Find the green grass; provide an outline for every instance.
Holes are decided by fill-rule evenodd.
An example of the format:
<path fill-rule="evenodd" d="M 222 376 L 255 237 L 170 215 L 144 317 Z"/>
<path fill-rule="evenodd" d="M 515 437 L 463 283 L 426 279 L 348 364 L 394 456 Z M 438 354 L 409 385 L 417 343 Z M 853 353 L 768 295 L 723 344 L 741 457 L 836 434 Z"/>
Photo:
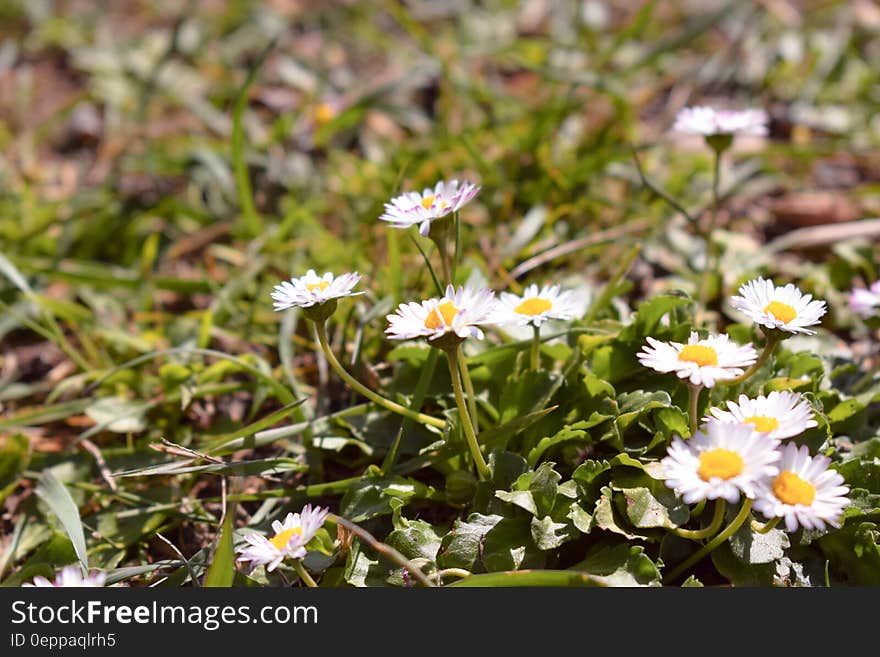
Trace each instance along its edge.
<path fill-rule="evenodd" d="M 696 296 L 705 212 L 710 204 L 712 160 L 706 148 L 669 131 L 677 109 L 697 102 L 766 107 L 773 116 L 769 140 L 737 143 L 724 168 L 721 290 L 715 290 L 713 322 L 746 340 L 752 336 L 722 301 L 756 274 L 794 283 L 830 305 L 818 338 L 779 353 L 766 380 L 800 379 L 822 420 L 804 442 L 831 455 L 857 499 L 841 531 L 791 541 L 784 561 L 750 562 L 734 541 L 696 573 L 706 584 L 773 583 L 775 563 L 794 563 L 814 585 L 843 583 L 877 584 L 877 332 L 846 308 L 848 289 L 880 276 L 876 236 L 832 241 L 817 248 L 765 253 L 761 245 L 794 229 L 773 203 L 789 194 L 816 189 L 856 205 L 858 218 L 878 216 L 877 34 L 868 17 L 845 2 L 824 2 L 793 17 L 765 3 L 721 2 L 693 15 L 667 3 L 553 3 L 547 16 L 530 16 L 514 2 L 449 3 L 457 8 L 430 14 L 429 3 L 319 3 L 310 11 L 241 0 L 183 13 L 145 1 L 75 13 L 51 4 L 12 2 L 0 9 L 0 445 L 11 455 L 0 460 L 0 583 L 14 586 L 79 559 L 132 586 L 249 583 L 229 570 L 232 533 L 219 524 L 227 508 L 239 547 L 245 528 L 260 530 L 307 502 L 328 506 L 433 575 L 449 568 L 476 573 L 471 584 L 660 584 L 662 569 L 689 553 L 658 526 L 640 526 L 625 508 L 635 489 L 671 505 L 642 468 L 662 456 L 687 407 L 673 379 L 652 377 L 633 357 L 645 335 L 686 338 Z M 384 203 L 404 190 L 421 189 L 444 177 L 474 180 L 483 190 L 463 211 L 457 280 L 520 293 L 528 283 L 560 283 L 591 300 L 583 317 L 542 344 L 542 372 L 527 372 L 529 342 L 497 330 L 466 346 L 484 439 L 494 448 L 492 486 L 472 478 L 446 367 L 422 377 L 429 348 L 387 341 L 385 316 L 400 303 L 435 295 L 436 250 L 431 241 L 379 222 Z M 329 325 L 330 343 L 349 372 L 392 399 L 450 421 L 449 434 L 406 422 L 359 397 L 327 368 L 308 321 L 298 312 L 274 313 L 269 294 L 276 283 L 309 270 L 362 273 L 361 296 L 342 300 Z M 305 563 L 321 585 L 403 585 L 405 569 L 367 541 L 342 533 L 333 550 L 312 550 Z M 336 97 L 342 108 L 331 121 L 314 125 L 314 109 Z M 86 556 L 66 501 L 59 514 L 61 491 L 67 491 L 83 525 Z M 283 584 L 282 574 L 254 573 L 259 584 Z M 226 565 L 206 569 L 215 548 Z"/>

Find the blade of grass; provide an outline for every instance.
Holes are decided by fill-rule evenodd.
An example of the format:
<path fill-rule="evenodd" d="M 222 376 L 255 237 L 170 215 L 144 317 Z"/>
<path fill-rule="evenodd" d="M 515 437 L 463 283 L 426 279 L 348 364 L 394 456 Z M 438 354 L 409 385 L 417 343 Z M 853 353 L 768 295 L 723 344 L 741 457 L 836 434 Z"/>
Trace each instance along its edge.
<path fill-rule="evenodd" d="M 53 342 L 83 371 L 89 371 L 91 367 L 67 339 L 55 318 L 41 302 L 40 296 L 35 293 L 24 277 L 12 262 L 0 252 L 0 270 L 22 293 L 28 299 L 41 310 L 42 316 L 54 338 Z"/>
<path fill-rule="evenodd" d="M 203 587 L 231 587 L 234 580 L 235 570 L 233 540 L 233 531 L 234 503 L 231 503 L 226 511 L 220 533 L 218 543 L 203 583 Z"/>
<path fill-rule="evenodd" d="M 68 489 L 55 476 L 50 470 L 46 470 L 40 475 L 36 489 L 36 494 L 44 500 L 60 521 L 70 539 L 76 554 L 79 560 L 84 574 L 88 573 L 89 569 L 85 537 L 79 511 Z"/>
<path fill-rule="evenodd" d="M 270 427 L 292 413 L 306 401 L 306 398 L 302 398 L 283 407 L 271 413 L 266 417 L 256 421 L 239 430 L 212 437 L 212 441 L 223 443 L 240 438 L 244 438 L 253 435 Z"/>
<path fill-rule="evenodd" d="M 176 354 L 188 353 L 212 356 L 233 362 L 269 386 L 275 392 L 278 399 L 286 405 L 296 401 L 290 391 L 269 375 L 233 356 L 220 351 L 187 346 L 182 346 L 169 349 L 156 351 L 134 358 L 115 367 L 106 372 L 90 384 L 85 393 L 90 393 L 109 377 L 116 373 L 160 357 Z"/>
<path fill-rule="evenodd" d="M 434 270 L 426 253 L 415 237 L 411 236 L 413 242 L 419 251 L 425 263 L 436 288 L 440 297 L 445 293 L 444 287 L 441 284 Z"/>
<path fill-rule="evenodd" d="M 161 533 L 157 532 L 154 535 L 165 543 L 178 555 L 185 565 L 190 575 L 191 580 L 193 583 L 194 587 L 201 587 L 201 583 L 199 581 L 192 564 L 187 560 L 174 543 L 165 537 Z"/>

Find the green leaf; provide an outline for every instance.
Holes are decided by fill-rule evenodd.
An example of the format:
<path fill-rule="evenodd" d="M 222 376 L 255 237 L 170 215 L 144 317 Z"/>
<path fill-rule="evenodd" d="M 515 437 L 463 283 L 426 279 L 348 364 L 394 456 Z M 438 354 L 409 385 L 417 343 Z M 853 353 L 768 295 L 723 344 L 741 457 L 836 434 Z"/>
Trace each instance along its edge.
<path fill-rule="evenodd" d="M 601 487 L 606 481 L 612 467 L 608 461 L 597 461 L 588 459 L 579 465 L 572 474 L 572 480 L 576 482 L 579 488 L 581 501 L 586 509 L 592 506 L 599 497 Z"/>
<path fill-rule="evenodd" d="M 143 431 L 146 427 L 146 421 L 144 416 L 149 407 L 146 403 L 132 402 L 114 397 L 107 397 L 96 400 L 85 409 L 85 413 L 100 426 L 111 432 L 124 433 Z"/>
<path fill-rule="evenodd" d="M 19 586 L 23 583 L 31 580 L 38 575 L 44 576 L 51 581 L 56 575 L 55 568 L 78 561 L 76 554 L 68 535 L 58 531 L 49 531 L 35 551 L 22 563 L 18 564 L 18 568 L 10 577 L 3 581 L 3 586 Z"/>
<path fill-rule="evenodd" d="M 875 495 L 880 494 L 880 459 L 869 459 L 855 458 L 846 461 L 837 465 L 835 469 L 844 477 L 846 484 L 853 488 L 862 488 Z"/>
<path fill-rule="evenodd" d="M 348 554 L 344 574 L 344 580 L 353 586 L 358 587 L 384 586 L 388 584 L 388 578 L 392 571 L 390 565 L 384 563 L 380 565 L 380 560 L 372 558 L 366 553 L 360 541 L 355 541 Z"/>
<path fill-rule="evenodd" d="M 520 507 L 535 516 L 542 517 L 547 515 L 552 511 L 555 501 L 558 485 L 561 477 L 553 468 L 553 463 L 543 463 L 535 472 L 526 472 L 519 476 L 512 486 L 512 491 L 497 490 L 494 495 L 502 500 Z"/>
<path fill-rule="evenodd" d="M 638 469 L 636 470 L 645 470 L 645 465 L 640 461 L 631 457 L 626 452 L 621 452 L 610 460 L 611 467 L 622 466 Z"/>
<path fill-rule="evenodd" d="M 758 586 L 763 587 L 772 586 L 776 568 L 775 563 L 745 563 L 734 555 L 729 543 L 725 543 L 714 550 L 711 554 L 711 560 L 718 572 L 730 582 L 733 586 L 754 587 Z"/>
<path fill-rule="evenodd" d="M 325 528 L 321 527 L 316 532 L 312 539 L 305 545 L 307 552 L 318 552 L 327 556 L 332 556 L 335 552 L 335 545 L 333 539 Z"/>
<path fill-rule="evenodd" d="M 116 568 L 107 571 L 107 578 L 104 583 L 108 586 L 142 575 L 148 575 L 164 568 L 179 568 L 186 574 L 188 574 L 186 567 L 180 568 L 186 564 L 177 559 L 163 559 L 165 560 L 155 562 L 141 566 L 127 566 L 123 568 Z"/>
<path fill-rule="evenodd" d="M 488 464 L 492 474 L 492 484 L 496 489 L 507 490 L 512 488 L 517 480 L 524 474 L 528 474 L 529 467 L 525 459 L 520 455 L 513 452 L 502 450 L 495 450 L 488 456 Z"/>
<path fill-rule="evenodd" d="M 880 494 L 870 493 L 866 488 L 852 487 L 848 495 L 851 504 L 845 508 L 843 516 L 845 520 L 853 519 L 862 520 L 880 520 Z M 806 531 L 802 538 L 807 536 Z"/>
<path fill-rule="evenodd" d="M 553 509 L 561 476 L 554 469 L 554 464 L 550 462 L 546 462 L 541 464 L 538 468 L 532 475 L 528 486 L 534 500 L 538 516 L 544 516 L 549 514 Z"/>
<path fill-rule="evenodd" d="M 227 509 L 220 532 L 218 543 L 203 583 L 203 587 L 232 587 L 235 575 L 235 558 L 233 544 L 233 527 L 234 505 L 230 505 Z"/>
<path fill-rule="evenodd" d="M 593 518 L 590 514 L 586 512 L 580 504 L 576 502 L 572 502 L 566 514 L 566 516 L 577 530 L 585 534 L 589 533 L 593 524 Z"/>
<path fill-rule="evenodd" d="M 424 558 L 434 563 L 442 541 L 431 524 L 422 520 L 410 520 L 402 516 L 401 511 L 404 504 L 399 500 L 395 502 L 396 507 L 393 520 L 395 528 L 388 536 L 385 542 L 409 559 Z"/>
<path fill-rule="evenodd" d="M 773 529 L 763 534 L 752 531 L 747 522 L 729 539 L 730 548 L 733 555 L 742 562 L 748 564 L 760 564 L 771 563 L 783 557 L 784 553 L 790 546 L 790 541 L 787 533 L 779 529 Z"/>
<path fill-rule="evenodd" d="M 440 550 L 437 557 L 438 565 L 442 568 L 454 567 L 474 571 L 481 553 L 482 544 L 488 532 L 504 519 L 501 515 L 491 515 L 471 514 L 467 520 L 456 520 L 450 532 L 443 537 Z"/>
<path fill-rule="evenodd" d="M 803 379 L 791 377 L 776 377 L 767 381 L 764 386 L 765 392 L 768 394 L 773 391 L 798 391 L 812 388 L 812 381 L 808 379 Z"/>
<path fill-rule="evenodd" d="M 121 517 L 115 512 L 107 512 L 86 518 L 91 526 L 95 526 L 99 534 L 105 537 L 112 538 L 114 544 L 118 546 L 130 547 L 134 546 L 142 539 L 151 539 L 156 531 L 160 529 L 167 518 L 167 514 L 160 512 L 140 514 L 133 517 Z"/>
<path fill-rule="evenodd" d="M 51 470 L 44 470 L 39 478 L 35 493 L 46 503 L 59 519 L 69 538 L 84 572 L 88 572 L 89 568 L 85 537 L 78 508 L 66 487 L 55 476 Z"/>
<path fill-rule="evenodd" d="M 558 547 L 571 538 L 568 527 L 565 523 L 557 523 L 549 515 L 542 518 L 533 517 L 530 522 L 531 537 L 537 547 L 541 550 L 550 550 Z"/>
<path fill-rule="evenodd" d="M 640 304 L 632 322 L 623 328 L 615 340 L 609 343 L 597 346 L 590 352 L 590 367 L 596 376 L 612 384 L 626 379 L 644 370 L 635 355 L 648 335 L 660 339 L 684 336 L 689 327 L 679 322 L 671 321 L 669 326 L 659 326 L 663 316 L 678 308 L 691 304 L 693 300 L 682 294 L 660 294 Z"/>
<path fill-rule="evenodd" d="M 687 413 L 675 406 L 659 409 L 654 414 L 655 426 L 660 432 L 663 438 L 668 442 L 675 435 L 683 437 L 690 435 L 689 419 Z"/>
<path fill-rule="evenodd" d="M 655 563 L 645 554 L 643 546 L 632 546 L 625 544 L 610 544 L 596 546 L 588 552 L 586 558 L 574 568 L 587 573 L 603 585 L 611 587 L 650 586 L 660 586 L 661 582 L 660 573 Z"/>
<path fill-rule="evenodd" d="M 292 472 L 305 472 L 308 468 L 300 459 L 284 457 L 225 463 L 212 463 L 197 465 L 190 465 L 191 460 L 181 462 L 179 461 L 157 465 L 116 473 L 114 477 L 151 476 L 160 475 L 164 476 L 191 473 L 209 473 L 221 475 L 242 476 L 252 475 L 261 476 Z"/>
<path fill-rule="evenodd" d="M 298 409 L 301 405 L 307 401 L 307 398 L 302 398 L 286 405 L 255 422 L 252 423 L 245 427 L 229 433 L 220 435 L 211 436 L 211 446 L 217 446 L 222 445 L 231 441 L 242 440 L 267 429 L 271 427 Z M 245 441 L 243 446 L 248 447 L 252 447 Z"/>
<path fill-rule="evenodd" d="M 543 557 L 532 540 L 529 522 L 522 518 L 513 519 L 494 514 L 493 515 L 471 514 L 467 521 L 456 521 L 452 529 L 443 539 L 437 558 L 438 564 L 441 568 L 456 567 L 474 571 L 495 571 L 544 566 Z"/>
<path fill-rule="evenodd" d="M 562 382 L 562 378 L 560 374 L 543 370 L 527 370 L 516 377 L 510 377 L 505 384 L 499 402 L 499 409 L 501 413 L 499 423 L 504 424 L 518 417 L 525 416 L 535 411 L 540 411 Z"/>
<path fill-rule="evenodd" d="M 413 342 L 409 343 L 404 343 L 390 350 L 385 357 L 388 362 L 398 361 L 407 361 L 413 366 L 421 368 L 434 348 L 422 342 Z"/>
<path fill-rule="evenodd" d="M 847 399 L 834 406 L 827 414 L 827 419 L 834 433 L 856 434 L 860 431 L 865 422 L 866 416 L 866 407 L 863 403 L 856 399 Z"/>
<path fill-rule="evenodd" d="M 652 528 L 656 527 L 671 528 L 679 527 L 686 522 L 689 516 L 688 507 L 673 495 L 668 489 L 638 487 L 634 488 L 621 488 L 617 489 L 622 493 L 622 503 L 625 507 L 626 515 L 636 528 Z"/>
<path fill-rule="evenodd" d="M 875 522 L 861 522 L 851 524 L 847 523 L 842 529 L 828 533 L 818 539 L 817 544 L 830 561 L 830 567 L 844 578 L 845 583 L 852 585 L 875 586 L 880 585 L 880 528 Z"/>
<path fill-rule="evenodd" d="M 593 441 L 587 430 L 611 418 L 611 416 L 605 416 L 594 413 L 588 420 L 565 426 L 553 436 L 543 438 L 529 451 L 527 459 L 530 466 L 534 467 L 547 452 L 564 443 L 575 441 L 589 442 Z"/>
<path fill-rule="evenodd" d="M 625 327 L 621 332 L 619 338 L 623 342 L 641 342 L 647 336 L 655 336 L 659 324 L 664 315 L 676 308 L 691 304 L 693 300 L 682 294 L 663 293 L 655 296 L 639 305 L 632 323 Z"/>
<path fill-rule="evenodd" d="M 340 514 L 353 522 L 358 522 L 393 512 L 392 501 L 400 499 L 405 502 L 413 498 L 444 500 L 444 493 L 415 480 L 398 476 L 378 477 L 366 477 L 350 486 L 346 491 L 340 503 Z"/>
<path fill-rule="evenodd" d="M 589 586 L 605 586 L 603 582 L 585 573 L 569 570 L 518 570 L 513 571 L 479 574 L 455 581 L 448 586 L 453 587 L 552 587 Z"/>
<path fill-rule="evenodd" d="M 880 437 L 872 437 L 874 438 L 853 445 L 850 451 L 850 455 L 855 458 L 872 460 L 873 459 L 880 459 Z"/>
<path fill-rule="evenodd" d="M 533 497 L 531 491 L 525 490 L 503 491 L 499 490 L 494 493 L 497 498 L 521 508 L 535 516 L 539 514 Z"/>
<path fill-rule="evenodd" d="M 629 539 L 634 539 L 641 538 L 641 536 L 633 533 L 622 527 L 615 516 L 613 500 L 613 492 L 610 487 L 606 486 L 601 488 L 601 495 L 597 501 L 595 507 L 593 514 L 593 520 L 594 524 L 604 530 L 619 534 Z"/>
<path fill-rule="evenodd" d="M 8 435 L 0 435 L 0 504 L 14 490 L 21 478 L 21 474 L 29 464 L 31 455 L 30 441 L 27 436 L 21 433 L 15 433 Z"/>
<path fill-rule="evenodd" d="M 611 484 L 612 489 L 621 493 L 616 496 L 622 512 L 636 528 L 653 528 L 657 527 L 673 529 L 686 523 L 690 515 L 689 507 L 679 498 L 661 481 L 653 478 L 642 470 L 637 470 L 628 464 L 625 468 L 616 467 Z M 631 459 L 627 455 L 620 455 L 611 462 Z"/>
<path fill-rule="evenodd" d="M 521 431 L 555 410 L 557 406 L 551 406 L 511 420 L 499 426 L 490 428 L 482 431 L 479 435 L 479 441 L 493 450 L 505 448 L 510 440 Z"/>
<path fill-rule="evenodd" d="M 788 373 L 789 377 L 796 379 L 806 378 L 812 380 L 819 380 L 825 375 L 825 369 L 822 360 L 818 357 L 806 351 L 796 352 L 783 352 L 777 357 L 779 366 L 788 368 Z"/>
<path fill-rule="evenodd" d="M 653 409 L 662 409 L 670 407 L 672 403 L 669 393 L 662 391 L 645 392 L 641 389 L 633 392 L 620 394 L 617 400 L 619 405 L 620 413 L 617 419 L 617 424 L 621 431 L 625 430 L 630 425 Z"/>

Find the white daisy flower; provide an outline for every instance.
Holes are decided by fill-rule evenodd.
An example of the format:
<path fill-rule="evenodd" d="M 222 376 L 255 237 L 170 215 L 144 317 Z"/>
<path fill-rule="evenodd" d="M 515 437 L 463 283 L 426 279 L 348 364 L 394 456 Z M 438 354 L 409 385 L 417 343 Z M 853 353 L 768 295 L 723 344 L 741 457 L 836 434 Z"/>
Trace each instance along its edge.
<path fill-rule="evenodd" d="M 274 310 L 279 311 L 293 307 L 307 308 L 324 303 L 333 299 L 362 294 L 364 292 L 351 292 L 352 288 L 360 281 L 360 275 L 356 273 L 347 273 L 335 278 L 331 272 L 327 272 L 320 278 L 313 269 L 309 269 L 305 276 L 285 281 L 275 287 L 271 295 L 274 300 Z"/>
<path fill-rule="evenodd" d="M 851 503 L 846 496 L 850 489 L 845 484 L 841 474 L 828 468 L 831 459 L 821 455 L 811 457 L 808 448 L 790 442 L 786 445 L 778 464 L 779 472 L 761 484 L 753 507 L 769 518 L 779 517 L 784 518 L 787 531 L 795 531 L 799 526 L 809 529 L 825 530 L 827 524 L 837 528 L 844 508 Z"/>
<path fill-rule="evenodd" d="M 486 288 L 477 289 L 467 286 L 454 289 L 452 285 L 447 285 L 445 297 L 433 298 L 420 303 L 412 302 L 400 304 L 396 312 L 386 316 L 389 325 L 385 332 L 390 339 L 405 340 L 423 337 L 429 340 L 435 340 L 449 333 L 453 333 L 461 339 L 471 337 L 482 340 L 484 335 L 479 325 L 491 324 L 496 302 L 494 290 Z"/>
<path fill-rule="evenodd" d="M 481 189 L 478 185 L 465 181 L 460 184 L 458 180 L 438 181 L 433 188 L 425 188 L 422 193 L 412 191 L 393 198 L 389 203 L 385 203 L 385 211 L 379 218 L 390 223 L 394 228 L 407 228 L 418 223 L 421 236 L 428 236 L 431 222 L 458 210 L 475 197 Z"/>
<path fill-rule="evenodd" d="M 765 136 L 768 132 L 767 127 L 768 117 L 766 112 L 761 109 L 733 110 L 719 110 L 706 106 L 685 107 L 677 114 L 673 129 L 677 131 L 705 136 L 724 135 L 732 135 L 738 133 Z"/>
<path fill-rule="evenodd" d="M 501 324 L 529 325 L 538 326 L 548 320 L 571 320 L 578 315 L 579 307 L 572 291 L 560 291 L 560 285 L 545 286 L 540 288 L 536 284 L 531 284 L 524 289 L 522 296 L 506 292 L 501 292 L 499 301 L 496 305 L 495 322 Z"/>
<path fill-rule="evenodd" d="M 239 550 L 239 560 L 251 562 L 252 567 L 267 565 L 267 571 L 273 571 L 285 558 L 300 559 L 307 555 L 305 547 L 324 523 L 329 515 L 329 509 L 318 507 L 313 508 L 310 504 L 306 504 L 300 513 L 288 513 L 283 522 L 275 521 L 271 524 L 275 535 L 271 538 L 255 532 L 245 536 L 248 545 Z"/>
<path fill-rule="evenodd" d="M 784 286 L 777 286 L 770 280 L 760 277 L 746 283 L 739 288 L 740 296 L 731 296 L 731 303 L 733 307 L 746 315 L 756 323 L 770 329 L 777 329 L 790 333 L 802 333 L 813 336 L 816 332 L 805 327 L 820 323 L 820 317 L 826 313 L 826 305 L 824 301 L 812 299 L 812 295 L 802 293 L 794 284 L 789 283 Z"/>
<path fill-rule="evenodd" d="M 819 426 L 813 415 L 813 410 L 809 402 L 799 393 L 788 391 L 772 391 L 766 396 L 762 395 L 750 400 L 745 394 L 740 395 L 738 402 L 726 401 L 727 411 L 716 408 L 710 408 L 711 416 L 704 417 L 704 421 L 717 420 L 727 423 L 746 424 L 753 427 L 757 431 L 764 434 L 769 438 L 779 440 L 799 435 L 809 428 Z"/>
<path fill-rule="evenodd" d="M 704 386 L 711 389 L 718 380 L 734 378 L 744 373 L 744 368 L 753 364 L 757 359 L 757 354 L 751 343 L 740 346 L 730 340 L 727 334 L 712 335 L 700 340 L 698 333 L 693 330 L 686 345 L 675 342 L 662 342 L 651 337 L 646 338 L 648 343 L 637 355 L 641 364 L 661 372 L 675 372 L 681 379 L 688 379 L 691 384 Z"/>
<path fill-rule="evenodd" d="M 705 424 L 686 442 L 676 435 L 668 448 L 668 454 L 660 461 L 664 483 L 688 504 L 703 500 L 722 498 L 731 503 L 737 502 L 741 494 L 751 498 L 755 497 L 760 480 L 777 475 L 778 469 L 775 464 L 779 458 L 776 441 L 770 441 L 747 425 L 728 424 L 714 421 Z"/>
<path fill-rule="evenodd" d="M 854 288 L 850 293 L 848 297 L 849 305 L 853 312 L 865 319 L 875 316 L 880 310 L 880 279 L 872 284 L 869 288 Z"/>
<path fill-rule="evenodd" d="M 67 565 L 57 574 L 53 582 L 42 576 L 36 576 L 31 583 L 22 584 L 23 587 L 35 587 L 39 588 L 50 587 L 104 587 L 106 576 L 104 572 L 98 571 L 94 571 L 89 574 L 84 576 L 81 569 L 78 565 Z"/>

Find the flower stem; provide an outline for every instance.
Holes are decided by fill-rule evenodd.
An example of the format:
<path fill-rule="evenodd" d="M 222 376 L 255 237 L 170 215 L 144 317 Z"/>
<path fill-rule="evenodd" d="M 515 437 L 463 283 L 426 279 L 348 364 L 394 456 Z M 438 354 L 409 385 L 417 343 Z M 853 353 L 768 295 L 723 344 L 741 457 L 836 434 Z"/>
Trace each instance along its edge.
<path fill-rule="evenodd" d="M 701 310 L 705 311 L 708 304 L 709 290 L 712 275 L 716 273 L 718 256 L 716 244 L 713 238 L 717 223 L 720 203 L 720 195 L 721 149 L 714 148 L 715 155 L 713 169 L 712 192 L 712 199 L 709 223 L 705 233 L 706 251 L 706 260 L 699 287 L 699 306 Z"/>
<path fill-rule="evenodd" d="M 474 460 L 479 477 L 484 480 L 490 479 L 491 473 L 486 462 L 483 457 L 468 411 L 461 384 L 457 349 L 450 349 L 446 352 L 453 389 L 461 421 L 469 448 Z"/>
<path fill-rule="evenodd" d="M 460 252 L 461 244 L 461 228 L 459 211 L 455 211 L 453 214 L 454 228 L 454 249 L 449 282 L 453 285 L 457 271 L 461 256 Z"/>
<path fill-rule="evenodd" d="M 761 534 L 767 533 L 776 527 L 776 525 L 780 522 L 781 518 L 777 516 L 773 518 L 762 526 L 759 523 L 755 522 L 752 523 L 752 527 L 755 532 Z"/>
<path fill-rule="evenodd" d="M 448 217 L 444 217 L 433 222 L 430 234 L 430 238 L 434 243 L 437 248 L 439 254 L 441 265 L 441 272 L 443 279 L 442 284 L 447 285 L 454 284 L 453 279 L 454 273 L 450 258 L 449 249 L 450 237 L 454 237 L 453 233 L 457 228 L 453 225 L 456 219 Z"/>
<path fill-rule="evenodd" d="M 702 540 L 716 533 L 720 528 L 723 521 L 726 503 L 722 497 L 716 500 L 713 517 L 709 525 L 703 529 L 699 530 L 688 530 L 678 528 L 674 530 L 675 534 L 684 538 L 692 540 Z"/>
<path fill-rule="evenodd" d="M 310 575 L 302 563 L 302 559 L 295 559 L 293 562 L 293 566 L 302 581 L 309 587 L 316 588 L 318 586 L 314 580 Z"/>
<path fill-rule="evenodd" d="M 750 513 L 752 505 L 752 500 L 746 497 L 738 514 L 724 530 L 717 535 L 708 543 L 681 563 L 671 571 L 664 578 L 664 584 L 674 580 L 685 571 L 726 541 L 739 529 L 748 517 Z"/>
<path fill-rule="evenodd" d="M 449 576 L 456 577 L 460 579 L 464 579 L 472 575 L 471 571 L 461 568 L 450 567 L 437 571 L 434 575 L 439 585 L 442 585 L 442 581 L 444 577 Z"/>
<path fill-rule="evenodd" d="M 476 398 L 472 380 L 470 376 L 462 346 L 459 344 L 457 358 L 462 381 L 464 386 L 464 390 L 468 403 L 468 408 L 475 434 L 479 435 L 479 419 L 478 419 Z"/>
<path fill-rule="evenodd" d="M 698 425 L 698 412 L 699 398 L 702 387 L 701 385 L 688 384 L 689 399 L 688 402 L 688 411 L 691 436 L 695 435 Z"/>
<path fill-rule="evenodd" d="M 332 522 L 340 526 L 366 543 L 376 552 L 403 567 L 411 577 L 417 580 L 425 586 L 432 587 L 436 585 L 417 566 L 414 560 L 410 560 L 394 548 L 378 540 L 366 530 L 342 517 L 331 513 L 328 519 Z"/>
<path fill-rule="evenodd" d="M 702 513 L 706 505 L 707 499 L 705 498 L 700 500 L 691 511 L 691 517 L 695 518 L 699 517 Z"/>
<path fill-rule="evenodd" d="M 353 378 L 342 366 L 330 348 L 328 343 L 325 323 L 316 321 L 315 326 L 319 343 L 330 365 L 345 382 L 364 397 L 385 408 L 422 424 L 430 425 L 439 428 L 445 427 L 445 421 L 435 417 L 411 410 L 374 392 Z"/>
<path fill-rule="evenodd" d="M 537 371 L 540 367 L 540 327 L 536 324 L 532 324 L 533 332 L 533 336 L 530 353 L 530 365 L 532 370 Z"/>
<path fill-rule="evenodd" d="M 719 379 L 716 383 L 727 385 L 740 383 L 748 379 L 760 369 L 775 349 L 781 340 L 777 335 L 770 334 L 763 350 L 754 364 L 742 374 L 732 379 Z"/>
<path fill-rule="evenodd" d="M 451 271 L 450 260 L 445 241 L 436 242 L 440 254 L 441 266 L 441 271 L 445 284 L 452 284 L 452 275 Z"/>

